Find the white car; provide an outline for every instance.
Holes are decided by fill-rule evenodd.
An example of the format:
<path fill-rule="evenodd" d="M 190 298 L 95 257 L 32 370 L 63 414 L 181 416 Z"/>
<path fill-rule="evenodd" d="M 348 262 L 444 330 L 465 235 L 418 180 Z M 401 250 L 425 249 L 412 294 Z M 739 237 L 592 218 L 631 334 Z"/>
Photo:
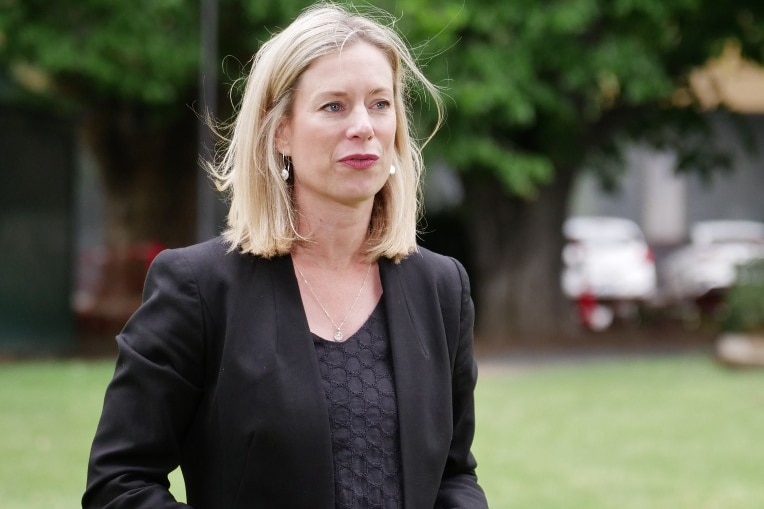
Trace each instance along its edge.
<path fill-rule="evenodd" d="M 632 220 L 616 217 L 575 216 L 566 220 L 563 231 L 566 241 L 562 254 L 563 260 L 562 287 L 565 294 L 571 299 L 594 298 L 599 302 L 610 301 L 642 302 L 651 298 L 656 294 L 657 278 L 654 256 L 640 227 Z"/>
<path fill-rule="evenodd" d="M 691 227 L 689 244 L 676 250 L 666 257 L 662 272 L 667 296 L 676 301 L 695 301 L 725 292 L 735 282 L 737 266 L 758 259 L 764 258 L 764 223 L 755 221 L 739 220 L 714 220 L 698 222 Z"/>

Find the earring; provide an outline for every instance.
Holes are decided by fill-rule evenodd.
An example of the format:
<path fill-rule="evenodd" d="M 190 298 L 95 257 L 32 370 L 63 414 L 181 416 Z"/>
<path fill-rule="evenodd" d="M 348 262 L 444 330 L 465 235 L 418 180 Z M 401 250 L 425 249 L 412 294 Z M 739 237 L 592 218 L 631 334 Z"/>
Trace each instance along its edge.
<path fill-rule="evenodd" d="M 396 172 L 396 167 L 393 165 L 391 165 L 389 171 L 390 175 L 394 175 Z"/>
<path fill-rule="evenodd" d="M 289 179 L 290 175 L 291 164 L 287 156 L 282 155 L 284 165 L 280 173 L 282 180 L 286 181 Z"/>

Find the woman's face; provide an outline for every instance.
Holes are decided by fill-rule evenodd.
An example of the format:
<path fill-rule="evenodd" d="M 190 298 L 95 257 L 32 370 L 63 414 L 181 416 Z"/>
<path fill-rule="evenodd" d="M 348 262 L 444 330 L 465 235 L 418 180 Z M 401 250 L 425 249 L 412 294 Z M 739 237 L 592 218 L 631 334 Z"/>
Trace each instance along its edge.
<path fill-rule="evenodd" d="M 298 207 L 304 211 L 334 203 L 352 206 L 371 201 L 390 176 L 390 167 L 393 160 L 396 125 L 393 91 L 393 71 L 387 58 L 381 50 L 365 42 L 356 42 L 336 53 L 328 54 L 317 59 L 306 69 L 297 83 L 292 111 L 280 128 L 277 138 L 279 151 L 291 158 L 293 164 L 295 197 Z"/>

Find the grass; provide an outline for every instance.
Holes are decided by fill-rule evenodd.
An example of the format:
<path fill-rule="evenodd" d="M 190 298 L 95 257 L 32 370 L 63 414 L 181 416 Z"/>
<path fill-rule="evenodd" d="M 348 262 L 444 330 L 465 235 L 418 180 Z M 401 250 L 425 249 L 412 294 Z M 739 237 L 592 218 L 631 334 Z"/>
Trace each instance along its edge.
<path fill-rule="evenodd" d="M 519 370 L 483 369 L 477 393 L 478 429 L 474 450 L 480 464 L 478 472 L 493 509 L 528 507 L 544 509 L 759 509 L 764 506 L 764 487 L 760 473 L 764 464 L 761 440 L 764 435 L 764 371 L 730 371 L 701 356 L 633 360 L 613 360 Z M 6 509 L 50 509 L 78 507 L 84 485 L 87 454 L 97 422 L 104 390 L 114 366 L 111 361 L 34 362 L 0 364 L 0 505 Z"/>
<path fill-rule="evenodd" d="M 764 484 L 761 477 L 764 459 L 760 441 L 764 435 L 764 372 L 730 371 L 701 356 L 615 361 L 536 370 L 510 375 L 490 371 L 481 378 L 478 393 L 478 432 L 474 449 L 480 463 L 479 474 L 493 508 L 530 507 L 549 509 L 751 509 L 764 507 Z"/>
<path fill-rule="evenodd" d="M 85 483 L 85 467 L 103 396 L 103 390 L 113 370 L 113 363 L 53 362 L 26 362 L 0 365 L 0 499 L 2 507 L 9 509 L 70 509 L 77 506 Z"/>

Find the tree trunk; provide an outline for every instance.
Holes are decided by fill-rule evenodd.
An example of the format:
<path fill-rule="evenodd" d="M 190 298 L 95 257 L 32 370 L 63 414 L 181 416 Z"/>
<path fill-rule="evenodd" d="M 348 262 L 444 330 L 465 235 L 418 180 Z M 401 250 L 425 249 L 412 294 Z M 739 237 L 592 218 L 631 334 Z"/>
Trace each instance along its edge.
<path fill-rule="evenodd" d="M 84 119 L 82 131 L 85 149 L 91 151 L 99 167 L 104 184 L 105 202 L 106 245 L 114 247 L 149 241 L 170 245 L 184 244 L 193 240 L 195 221 L 195 177 L 198 170 L 196 120 L 191 113 L 170 118 L 157 118 L 134 107 L 125 106 L 96 110 Z"/>
<path fill-rule="evenodd" d="M 81 253 L 80 271 L 89 276 L 77 284 L 74 306 L 81 340 L 97 347 L 98 343 L 113 343 L 113 338 L 140 303 L 143 284 L 149 263 L 162 248 L 193 243 L 195 230 L 196 176 L 198 172 L 196 126 L 195 117 L 189 113 L 184 120 L 158 119 L 135 108 L 118 106 L 94 111 L 83 119 L 81 131 L 83 149 L 92 154 L 100 173 L 104 198 L 104 243 L 94 253 Z"/>
<path fill-rule="evenodd" d="M 465 183 L 471 210 L 468 221 L 473 253 L 472 257 L 476 278 L 473 292 L 476 304 L 476 335 L 480 341 L 497 345 L 522 342 L 538 342 L 570 334 L 575 330 L 571 305 L 563 296 L 560 285 L 562 238 L 562 225 L 566 216 L 575 171 L 558 169 L 554 181 L 540 190 L 538 196 L 532 201 L 509 195 L 500 183 L 491 177 L 483 179 L 473 178 Z"/>

